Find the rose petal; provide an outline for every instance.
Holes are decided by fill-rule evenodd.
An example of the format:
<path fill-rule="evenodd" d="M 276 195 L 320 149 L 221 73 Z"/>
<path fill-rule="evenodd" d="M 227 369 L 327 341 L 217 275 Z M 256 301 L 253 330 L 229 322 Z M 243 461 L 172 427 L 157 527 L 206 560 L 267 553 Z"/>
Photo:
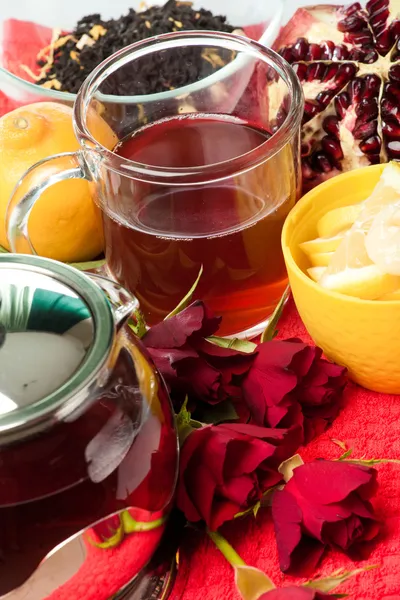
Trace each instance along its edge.
<path fill-rule="evenodd" d="M 226 451 L 226 456 L 224 466 L 224 474 L 225 478 L 237 477 L 241 474 L 252 474 L 260 465 L 264 461 L 272 456 L 276 448 L 272 445 L 265 441 L 257 439 L 252 440 L 250 444 L 248 440 L 235 439 L 228 444 Z"/>
<path fill-rule="evenodd" d="M 264 594 L 258 600 L 318 600 L 333 599 L 334 596 L 324 594 L 317 591 L 311 588 L 307 588 L 302 586 L 287 586 L 289 587 L 277 588 Z"/>
<path fill-rule="evenodd" d="M 345 498 L 352 492 L 363 486 L 369 486 L 376 475 L 373 469 L 348 463 L 337 461 L 317 460 L 305 464 L 295 470 L 294 475 L 287 485 L 288 491 L 291 491 L 292 486 L 297 488 L 298 492 L 305 498 L 305 502 L 309 497 L 311 504 L 327 504 L 339 502 Z"/>
<path fill-rule="evenodd" d="M 280 568 L 284 572 L 290 569 L 292 554 L 301 541 L 302 535 L 301 530 L 302 512 L 297 503 L 295 498 L 285 489 L 274 493 L 272 501 L 272 515 L 274 526 L 279 557 Z"/>
<path fill-rule="evenodd" d="M 224 484 L 220 485 L 216 490 L 216 498 L 221 498 L 227 499 L 234 503 L 239 507 L 246 505 L 249 496 L 254 489 L 255 481 L 254 483 L 254 478 L 248 475 L 243 475 L 229 480 Z"/>
<path fill-rule="evenodd" d="M 176 315 L 165 320 L 151 328 L 142 339 L 146 347 L 151 348 L 181 348 L 192 334 L 197 333 L 202 337 L 210 336 L 217 331 L 221 319 L 214 316 L 201 301 L 197 301 Z"/>
<path fill-rule="evenodd" d="M 219 394 L 221 376 L 219 372 L 202 359 L 187 358 L 176 363 L 175 367 L 178 380 L 177 386 L 184 385 L 187 393 L 192 394 L 196 397 L 208 403 L 217 403 L 227 398 L 224 393 Z"/>

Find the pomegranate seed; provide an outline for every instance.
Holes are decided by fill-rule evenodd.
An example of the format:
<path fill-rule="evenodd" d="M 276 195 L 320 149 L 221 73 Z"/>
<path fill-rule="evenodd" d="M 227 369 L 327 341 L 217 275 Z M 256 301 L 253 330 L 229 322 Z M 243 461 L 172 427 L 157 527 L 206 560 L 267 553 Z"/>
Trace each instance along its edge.
<path fill-rule="evenodd" d="M 320 112 L 321 112 L 322 108 L 319 104 L 319 103 L 313 100 L 306 100 L 305 102 L 304 111 L 304 115 L 307 121 L 314 117 L 314 116 Z"/>
<path fill-rule="evenodd" d="M 306 58 L 307 61 L 312 61 L 321 59 L 322 51 L 322 50 L 318 44 L 312 43 L 309 45 L 309 49 Z"/>
<path fill-rule="evenodd" d="M 377 134 L 377 120 L 372 120 L 365 123 L 361 122 L 359 125 L 357 120 L 356 125 L 353 131 L 353 135 L 355 139 L 365 139 Z"/>
<path fill-rule="evenodd" d="M 392 138 L 400 138 L 400 127 L 399 123 L 392 119 L 389 119 L 382 122 L 382 131 L 384 135 L 389 137 Z"/>
<path fill-rule="evenodd" d="M 307 71 L 307 65 L 303 63 L 297 63 L 293 65 L 293 68 L 298 77 L 300 81 L 304 81 L 306 79 Z"/>
<path fill-rule="evenodd" d="M 378 102 L 377 98 L 363 98 L 356 107 L 355 111 L 357 116 L 361 118 L 363 122 L 368 121 L 377 117 L 379 113 Z"/>
<path fill-rule="evenodd" d="M 340 142 L 338 140 L 330 138 L 326 136 L 321 141 L 322 148 L 335 162 L 339 162 L 344 157 Z"/>
<path fill-rule="evenodd" d="M 279 54 L 289 63 L 291 63 L 293 60 L 293 56 L 291 48 L 287 47 L 283 47 L 285 48 L 280 49 Z"/>
<path fill-rule="evenodd" d="M 359 147 L 362 151 L 363 152 L 367 154 L 372 153 L 379 153 L 381 146 L 381 141 L 380 136 L 376 135 L 369 138 L 368 138 L 361 143 Z"/>
<path fill-rule="evenodd" d="M 335 99 L 335 107 L 336 111 L 341 118 L 344 118 L 346 111 L 346 110 L 350 105 L 350 100 L 348 94 L 345 92 L 341 92 Z"/>
<path fill-rule="evenodd" d="M 316 98 L 317 102 L 323 106 L 324 107 L 328 106 L 332 99 L 334 92 L 333 90 L 326 90 L 319 93 Z"/>
<path fill-rule="evenodd" d="M 322 80 L 325 82 L 330 80 L 334 78 L 336 75 L 338 71 L 338 65 L 334 63 L 331 63 L 331 64 L 327 66 L 325 72 L 324 76 Z"/>
<path fill-rule="evenodd" d="M 364 55 L 363 62 L 366 64 L 372 64 L 378 60 L 379 56 L 378 52 L 374 49 L 370 49 L 372 50 L 368 50 L 366 54 Z"/>
<path fill-rule="evenodd" d="M 315 178 L 315 173 L 312 168 L 308 161 L 303 161 L 302 166 L 302 175 L 304 180 L 310 180 Z"/>
<path fill-rule="evenodd" d="M 392 96 L 395 101 L 400 102 L 400 87 L 397 85 L 390 82 L 385 84 L 384 90 L 384 94 L 390 96 Z"/>
<path fill-rule="evenodd" d="M 306 78 L 308 82 L 309 81 L 322 80 L 323 75 L 325 74 L 326 68 L 325 64 L 320 62 L 316 62 L 311 64 L 310 64 L 307 69 L 307 74 Z"/>
<path fill-rule="evenodd" d="M 335 46 L 334 42 L 330 41 L 323 41 L 320 45 L 321 52 L 321 56 L 320 58 L 324 60 L 328 60 L 332 59 L 335 48 Z"/>
<path fill-rule="evenodd" d="M 395 103 L 390 99 L 386 97 L 382 99 L 381 104 L 381 111 L 382 115 L 384 118 L 391 117 L 396 117 L 399 121 L 400 119 L 400 108 L 396 101 Z"/>
<path fill-rule="evenodd" d="M 345 16 L 349 16 L 358 11 L 361 10 L 361 6 L 359 2 L 355 2 L 349 6 L 341 7 L 338 11 L 339 14 Z"/>
<path fill-rule="evenodd" d="M 349 32 L 358 32 L 364 29 L 365 25 L 365 20 L 356 13 L 350 15 L 350 16 L 339 22 L 337 26 L 339 31 L 344 33 Z"/>
<path fill-rule="evenodd" d="M 380 154 L 368 154 L 367 159 L 368 157 L 368 159 L 372 165 L 375 164 L 379 164 L 380 162 Z"/>
<path fill-rule="evenodd" d="M 365 88 L 364 81 L 363 79 L 356 77 L 350 83 L 347 89 L 351 98 L 352 102 L 358 102 L 361 98 Z"/>
<path fill-rule="evenodd" d="M 313 156 L 312 160 L 312 164 L 315 170 L 321 172 L 327 173 L 331 171 L 332 169 L 332 165 L 325 153 L 321 152 L 316 152 Z"/>
<path fill-rule="evenodd" d="M 376 48 L 380 54 L 385 55 L 390 49 L 393 44 L 390 42 L 392 42 L 391 38 L 390 31 L 386 29 L 379 33 L 376 33 Z"/>
<path fill-rule="evenodd" d="M 357 62 L 363 62 L 364 56 L 364 52 L 358 48 L 354 48 L 350 51 L 349 56 L 349 60 L 353 60 Z"/>
<path fill-rule="evenodd" d="M 304 38 L 299 38 L 292 48 L 292 52 L 294 60 L 298 61 L 299 60 L 305 60 L 306 57 L 308 52 L 309 46 L 308 41 Z"/>
<path fill-rule="evenodd" d="M 390 141 L 387 145 L 386 147 L 390 158 L 395 159 L 400 159 L 400 141 Z"/>
<path fill-rule="evenodd" d="M 389 71 L 389 76 L 390 80 L 395 82 L 400 83 L 400 65 L 398 64 L 392 66 Z"/>
<path fill-rule="evenodd" d="M 349 55 L 349 51 L 346 45 L 339 45 L 335 47 L 333 54 L 333 60 L 344 60 L 348 59 Z"/>
<path fill-rule="evenodd" d="M 364 47 L 369 46 L 375 42 L 372 38 L 371 33 L 367 30 L 358 33 L 352 34 L 351 35 L 351 43 L 354 45 L 362 46 Z M 368 62 L 366 61 L 364 60 L 364 62 Z"/>
<path fill-rule="evenodd" d="M 323 128 L 326 132 L 327 133 L 334 137 L 338 139 L 339 137 L 339 122 L 338 118 L 332 115 L 331 115 L 327 117 L 326 117 L 323 122 Z"/>
<path fill-rule="evenodd" d="M 336 82 L 338 86 L 343 86 L 349 81 L 353 78 L 357 70 L 357 67 L 351 63 L 345 63 L 340 66 L 337 74 L 335 78 L 335 82 Z"/>
<path fill-rule="evenodd" d="M 368 97 L 378 95 L 382 84 L 382 80 L 378 75 L 374 74 L 369 74 L 364 77 L 365 87 L 365 95 Z"/>

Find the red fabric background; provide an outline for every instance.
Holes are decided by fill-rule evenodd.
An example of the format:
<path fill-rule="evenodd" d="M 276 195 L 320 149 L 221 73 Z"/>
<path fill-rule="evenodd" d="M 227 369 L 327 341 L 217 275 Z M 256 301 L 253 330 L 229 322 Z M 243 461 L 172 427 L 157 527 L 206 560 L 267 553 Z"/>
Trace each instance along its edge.
<path fill-rule="evenodd" d="M 382 522 L 380 535 L 368 559 L 360 563 L 355 563 L 338 552 L 328 552 L 318 572 L 327 575 L 340 568 L 351 570 L 364 565 L 379 565 L 379 568 L 361 574 L 349 580 L 335 591 L 350 594 L 350 600 L 400 600 L 400 464 L 378 464 L 379 488 L 374 504 L 378 516 Z M 400 396 L 379 395 L 365 390 L 353 384 L 349 384 L 346 392 L 345 407 L 330 429 L 300 452 L 305 461 L 316 457 L 337 458 L 343 452 L 331 439 L 342 440 L 352 449 L 355 458 L 400 458 Z M 232 569 L 206 536 L 189 529 L 180 552 L 180 567 L 171 600 L 240 600 L 234 586 Z M 226 526 L 222 532 L 247 563 L 263 570 L 269 575 L 277 586 L 283 586 L 299 580 L 284 576 L 279 569 L 273 528 L 268 509 L 262 509 L 256 519 L 250 518 Z M 291 300 L 279 324 L 279 338 L 298 337 L 310 343 L 310 339 Z"/>

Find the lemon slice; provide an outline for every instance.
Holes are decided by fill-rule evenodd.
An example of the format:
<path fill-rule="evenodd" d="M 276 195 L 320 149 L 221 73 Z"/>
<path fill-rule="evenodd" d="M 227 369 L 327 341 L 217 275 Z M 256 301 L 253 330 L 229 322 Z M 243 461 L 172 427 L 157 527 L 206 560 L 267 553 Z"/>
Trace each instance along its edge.
<path fill-rule="evenodd" d="M 355 204 L 334 209 L 325 214 L 317 223 L 317 227 L 318 235 L 323 238 L 330 238 L 334 237 L 350 228 L 358 218 L 362 210 L 362 204 Z"/>
<path fill-rule="evenodd" d="M 366 250 L 365 242 L 366 234 L 361 230 L 350 230 L 345 236 L 338 249 L 335 253 L 319 282 L 322 287 L 350 296 L 368 300 L 373 300 L 400 288 L 400 277 L 384 273 L 377 265 L 373 264 Z"/>
<path fill-rule="evenodd" d="M 398 202 L 381 209 L 372 222 L 371 226 L 367 234 L 365 243 L 367 252 L 370 258 L 383 272 L 394 275 L 400 275 L 400 203 Z"/>
<path fill-rule="evenodd" d="M 314 253 L 309 256 L 309 258 L 310 262 L 313 267 L 326 267 L 330 264 L 331 260 L 334 255 L 334 252 L 321 252 L 319 253 Z"/>
<path fill-rule="evenodd" d="M 333 236 L 335 237 L 325 238 L 318 238 L 308 241 L 301 243 L 300 247 L 304 253 L 310 256 L 315 253 L 319 253 L 334 252 L 338 247 L 343 238 L 343 235 Z"/>
<path fill-rule="evenodd" d="M 326 269 L 325 267 L 317 266 L 316 267 L 312 267 L 306 270 L 312 280 L 318 283 L 319 281 L 323 275 Z"/>
<path fill-rule="evenodd" d="M 370 265 L 356 269 L 351 268 L 335 274 L 324 274 L 319 281 L 320 285 L 325 288 L 330 290 L 361 299 L 370 300 L 374 300 L 394 291 L 400 286 L 400 278 L 395 276 L 383 273 L 376 265 Z"/>

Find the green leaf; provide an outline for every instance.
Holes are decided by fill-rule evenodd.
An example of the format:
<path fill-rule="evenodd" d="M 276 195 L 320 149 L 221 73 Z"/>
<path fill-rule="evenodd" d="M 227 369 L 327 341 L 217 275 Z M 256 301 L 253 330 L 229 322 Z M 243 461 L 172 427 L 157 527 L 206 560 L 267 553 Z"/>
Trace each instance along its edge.
<path fill-rule="evenodd" d="M 203 423 L 210 424 L 215 424 L 227 421 L 233 421 L 238 419 L 238 416 L 232 403 L 228 400 L 227 400 L 214 406 L 212 406 L 205 404 L 201 408 L 197 407 L 196 411 L 196 415 Z"/>
<path fill-rule="evenodd" d="M 247 340 L 243 340 L 235 338 L 228 338 L 213 336 L 206 339 L 216 345 L 225 348 L 227 348 L 251 354 L 257 347 L 257 345 Z"/>
<path fill-rule="evenodd" d="M 97 269 L 102 267 L 106 263 L 105 259 L 101 259 L 101 260 L 92 261 L 75 263 L 68 263 L 69 265 L 70 266 L 75 268 L 81 271 L 85 271 Z"/>
<path fill-rule="evenodd" d="M 343 462 L 349 462 L 347 463 L 355 464 L 368 467 L 372 467 L 379 464 L 393 463 L 394 464 L 400 464 L 400 460 L 398 459 L 384 459 L 386 458 L 378 459 L 357 459 L 353 458 L 349 459 L 344 459 L 340 458 L 339 460 L 343 460 Z"/>
<path fill-rule="evenodd" d="M 179 313 L 187 307 L 191 302 L 195 291 L 202 275 L 203 271 L 203 265 L 201 265 L 199 273 L 194 283 L 186 295 L 179 303 L 176 308 L 165 317 L 165 320 Z"/>
<path fill-rule="evenodd" d="M 128 324 L 129 326 L 137 336 L 141 340 L 147 332 L 147 327 L 144 316 L 140 309 L 136 309 L 133 315 L 133 318 L 129 319 Z"/>
<path fill-rule="evenodd" d="M 343 461 L 352 455 L 353 449 L 348 449 L 340 456 L 338 460 L 341 461 Z"/>
<path fill-rule="evenodd" d="M 193 431 L 194 427 L 192 426 L 191 413 L 187 409 L 188 397 L 186 397 L 184 402 L 179 412 L 176 416 L 176 423 L 180 445 L 182 445 L 188 435 Z"/>
<path fill-rule="evenodd" d="M 303 585 L 312 588 L 324 593 L 328 593 L 330 592 L 350 578 L 355 576 L 361 573 L 374 569 L 379 568 L 379 565 L 370 565 L 363 568 L 356 569 L 352 571 L 348 571 L 340 570 L 333 573 L 329 576 L 308 581 Z"/>
<path fill-rule="evenodd" d="M 261 336 L 261 342 L 271 341 L 276 336 L 277 332 L 276 327 L 279 321 L 283 311 L 285 305 L 290 293 L 289 285 L 285 290 L 282 296 L 280 301 L 271 317 L 267 326 Z"/>
<path fill-rule="evenodd" d="M 244 511 L 239 512 L 234 515 L 234 518 L 241 518 L 246 517 L 252 514 L 253 514 L 254 518 L 256 518 L 259 510 L 261 507 L 261 501 L 258 501 L 256 504 L 249 508 Z"/>

